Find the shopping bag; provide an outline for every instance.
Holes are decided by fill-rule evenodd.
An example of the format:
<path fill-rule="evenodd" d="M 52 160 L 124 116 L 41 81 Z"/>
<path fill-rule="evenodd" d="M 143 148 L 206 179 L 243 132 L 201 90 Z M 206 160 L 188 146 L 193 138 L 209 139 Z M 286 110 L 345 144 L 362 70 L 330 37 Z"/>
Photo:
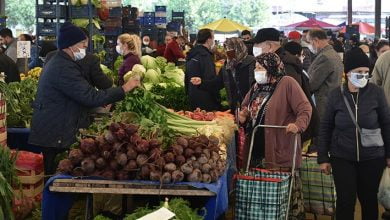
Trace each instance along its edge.
<path fill-rule="evenodd" d="M 255 169 L 245 174 L 239 174 L 235 175 L 236 184 L 235 187 L 236 192 L 235 211 L 235 219 L 242 220 L 278 220 L 285 219 L 287 214 L 289 194 L 289 186 L 291 173 L 270 171 L 261 169 Z"/>
<path fill-rule="evenodd" d="M 385 209 L 390 210 L 390 168 L 387 167 L 384 171 L 382 177 L 379 188 L 378 195 L 378 199 L 380 203 Z"/>
<path fill-rule="evenodd" d="M 321 170 L 317 162 L 317 157 L 304 156 L 302 159 L 302 164 L 300 170 L 300 177 L 301 177 L 304 202 L 306 212 L 321 215 L 333 216 L 335 211 L 336 201 L 336 194 L 335 187 L 332 175 L 325 175 Z"/>

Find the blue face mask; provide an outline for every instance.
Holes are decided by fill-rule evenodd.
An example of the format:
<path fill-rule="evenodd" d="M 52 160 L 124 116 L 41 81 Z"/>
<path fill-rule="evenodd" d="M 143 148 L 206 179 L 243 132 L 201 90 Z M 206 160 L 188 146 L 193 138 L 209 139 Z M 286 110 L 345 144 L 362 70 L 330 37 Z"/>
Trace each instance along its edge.
<path fill-rule="evenodd" d="M 78 48 L 79 50 L 79 52 L 74 52 L 72 51 L 75 58 L 75 61 L 78 61 L 83 59 L 86 55 L 86 49 L 82 48 Z"/>

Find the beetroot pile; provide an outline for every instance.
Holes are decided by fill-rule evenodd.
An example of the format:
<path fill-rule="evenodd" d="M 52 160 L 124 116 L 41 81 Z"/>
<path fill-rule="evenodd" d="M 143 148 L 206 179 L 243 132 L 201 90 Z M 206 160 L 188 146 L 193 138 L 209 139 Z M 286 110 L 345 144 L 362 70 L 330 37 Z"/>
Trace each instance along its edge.
<path fill-rule="evenodd" d="M 141 138 L 138 132 L 138 126 L 133 124 L 116 123 L 112 123 L 104 134 L 95 138 L 86 138 L 81 140 L 78 149 L 72 149 L 69 153 L 68 158 L 60 161 L 57 170 L 62 173 L 66 173 L 76 176 L 100 176 L 107 179 L 118 180 L 134 180 L 132 179 L 159 181 L 163 183 L 168 183 L 185 181 L 210 183 L 218 180 L 225 170 L 226 160 L 220 155 L 219 144 L 219 139 L 212 136 L 209 137 L 202 135 L 195 137 L 178 137 L 174 143 L 167 150 L 162 150 L 160 141 L 153 139 L 148 140 Z"/>

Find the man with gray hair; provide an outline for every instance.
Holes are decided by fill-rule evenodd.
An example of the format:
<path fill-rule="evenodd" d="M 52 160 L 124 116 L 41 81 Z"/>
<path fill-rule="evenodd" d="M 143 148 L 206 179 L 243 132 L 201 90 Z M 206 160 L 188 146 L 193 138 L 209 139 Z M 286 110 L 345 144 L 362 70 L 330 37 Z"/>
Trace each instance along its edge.
<path fill-rule="evenodd" d="M 327 102 L 328 92 L 335 88 L 339 87 L 341 84 L 341 80 L 343 72 L 343 64 L 341 58 L 333 48 L 328 42 L 327 36 L 325 31 L 317 29 L 313 30 L 310 30 L 307 37 L 309 42 L 309 48 L 312 53 L 316 54 L 316 57 L 313 61 L 310 67 L 308 72 L 310 77 L 310 82 L 311 92 L 315 94 L 316 105 L 319 112 L 321 119 L 324 114 Z"/>

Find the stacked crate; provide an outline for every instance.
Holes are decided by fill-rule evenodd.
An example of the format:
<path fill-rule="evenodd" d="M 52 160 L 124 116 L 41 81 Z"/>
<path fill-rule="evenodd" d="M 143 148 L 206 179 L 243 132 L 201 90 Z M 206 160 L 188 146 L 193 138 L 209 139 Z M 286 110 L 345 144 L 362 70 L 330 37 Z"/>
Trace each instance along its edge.
<path fill-rule="evenodd" d="M 182 33 L 182 28 L 184 27 L 185 23 L 185 11 L 179 12 L 172 11 L 172 20 L 167 26 L 167 31 L 172 32 L 177 32 L 180 36 Z"/>
<path fill-rule="evenodd" d="M 149 36 L 152 40 L 156 40 L 158 36 L 158 32 L 157 28 L 155 24 L 155 12 L 144 12 L 141 20 L 142 24 L 141 33 L 142 36 Z"/>
<path fill-rule="evenodd" d="M 37 25 L 36 34 L 38 43 L 40 44 L 42 40 L 47 39 L 52 39 L 56 37 L 62 24 L 64 23 L 67 17 L 67 8 L 65 0 L 54 0 L 44 1 L 36 0 L 36 21 Z"/>
<path fill-rule="evenodd" d="M 103 23 L 104 33 L 106 37 L 115 36 L 121 35 L 123 31 L 122 28 L 122 0 L 107 0 L 107 5 L 109 9 L 109 18 Z"/>
<path fill-rule="evenodd" d="M 167 21 L 167 15 L 166 6 L 155 6 L 155 23 L 157 27 L 157 28 L 162 29 L 166 29 Z"/>
<path fill-rule="evenodd" d="M 122 14 L 122 22 L 123 32 L 126 33 L 135 34 L 139 35 L 141 31 L 141 27 L 140 22 L 138 19 L 138 8 L 133 7 L 129 6 L 125 6 L 127 7 L 123 7 Z"/>

